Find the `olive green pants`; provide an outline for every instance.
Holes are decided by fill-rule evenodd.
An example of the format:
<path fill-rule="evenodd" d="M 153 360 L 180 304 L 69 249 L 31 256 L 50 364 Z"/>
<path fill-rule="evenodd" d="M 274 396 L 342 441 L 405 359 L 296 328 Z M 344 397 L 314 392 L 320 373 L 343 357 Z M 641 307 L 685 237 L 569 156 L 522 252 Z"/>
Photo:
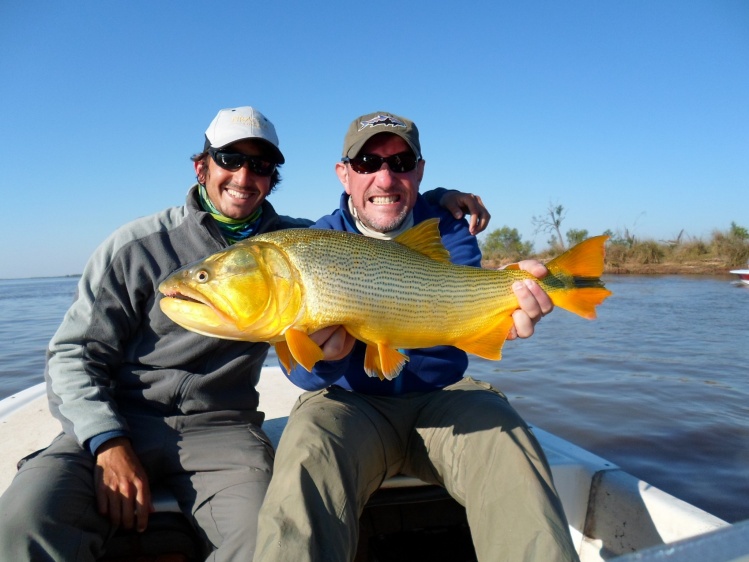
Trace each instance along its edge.
<path fill-rule="evenodd" d="M 578 560 L 543 451 L 531 431 L 502 394 L 487 384 L 467 378 L 443 390 L 392 397 L 364 395 L 335 387 L 302 395 L 294 408 L 277 449 L 272 480 L 260 512 L 255 562 L 290 561 L 349 562 L 357 551 L 358 521 L 366 502 L 386 478 L 402 473 L 444 486 L 453 498 L 465 507 L 477 555 L 480 561 L 541 561 L 546 562 Z"/>

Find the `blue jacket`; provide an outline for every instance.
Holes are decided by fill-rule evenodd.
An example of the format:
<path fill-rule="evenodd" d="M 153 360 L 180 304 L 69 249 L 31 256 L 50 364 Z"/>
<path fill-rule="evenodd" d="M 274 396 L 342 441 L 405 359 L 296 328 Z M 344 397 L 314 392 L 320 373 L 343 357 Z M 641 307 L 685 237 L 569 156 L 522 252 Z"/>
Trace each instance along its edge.
<path fill-rule="evenodd" d="M 299 365 L 289 373 L 289 377 L 294 384 L 307 390 L 315 390 L 334 385 L 347 389 L 367 394 L 386 395 L 397 395 L 413 392 L 425 392 L 439 389 L 454 383 L 461 379 L 468 363 L 466 352 L 450 346 L 405 350 L 410 359 L 400 374 L 391 381 L 370 377 L 364 371 L 363 367 L 366 344 L 357 341 L 351 354 L 340 361 L 318 361 L 311 374 Z M 439 206 L 431 204 L 420 194 L 413 211 L 414 224 L 418 224 L 429 218 L 439 217 L 439 228 L 443 242 L 449 251 L 453 263 L 481 267 L 481 255 L 476 238 L 470 234 L 467 221 L 463 219 L 457 220 L 447 211 Z M 358 233 L 354 220 L 348 210 L 348 195 L 343 193 L 339 209 L 316 222 L 311 228 L 328 229 Z"/>

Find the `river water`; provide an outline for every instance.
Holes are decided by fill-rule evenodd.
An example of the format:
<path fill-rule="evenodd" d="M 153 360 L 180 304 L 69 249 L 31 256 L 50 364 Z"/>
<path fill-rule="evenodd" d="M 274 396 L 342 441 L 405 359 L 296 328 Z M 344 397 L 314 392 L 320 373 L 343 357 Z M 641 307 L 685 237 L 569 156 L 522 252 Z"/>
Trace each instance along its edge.
<path fill-rule="evenodd" d="M 614 294 L 599 309 L 599 319 L 589 322 L 560 309 L 543 319 L 532 339 L 506 342 L 501 362 L 486 361 L 472 356 L 468 374 L 490 382 L 502 390 L 528 422 L 567 439 L 611 461 L 653 485 L 731 522 L 749 519 L 749 290 L 726 276 L 607 276 L 604 281 Z M 45 278 L 41 279 L 0 280 L 0 399 L 43 380 L 44 351 L 72 299 L 77 278 Z"/>

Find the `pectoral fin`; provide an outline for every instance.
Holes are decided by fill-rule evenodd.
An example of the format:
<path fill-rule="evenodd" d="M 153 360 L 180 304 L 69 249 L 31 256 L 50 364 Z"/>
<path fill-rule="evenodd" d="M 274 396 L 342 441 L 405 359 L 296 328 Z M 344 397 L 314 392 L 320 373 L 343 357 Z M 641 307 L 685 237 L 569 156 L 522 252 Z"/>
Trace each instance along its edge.
<path fill-rule="evenodd" d="M 386 379 L 391 380 L 399 374 L 408 359 L 406 355 L 397 350 L 382 344 L 368 344 L 365 352 L 364 367 L 366 373 L 371 377 L 377 376 L 381 380 Z"/>
<path fill-rule="evenodd" d="M 292 357 L 292 361 L 294 360 L 305 368 L 310 373 L 315 364 L 323 358 L 323 351 L 306 333 L 292 328 L 286 331 L 284 335 L 289 352 Z M 282 360 L 280 354 L 278 359 Z"/>
<path fill-rule="evenodd" d="M 500 322 L 489 331 L 476 338 L 469 341 L 461 341 L 456 343 L 455 346 L 462 350 L 486 359 L 495 360 L 501 359 L 501 351 L 508 334 L 514 323 L 512 316 L 509 315 Z"/>
<path fill-rule="evenodd" d="M 297 362 L 293 357 L 285 340 L 275 343 L 274 347 L 279 360 L 282 365 L 288 374 L 294 367 L 295 369 Z"/>

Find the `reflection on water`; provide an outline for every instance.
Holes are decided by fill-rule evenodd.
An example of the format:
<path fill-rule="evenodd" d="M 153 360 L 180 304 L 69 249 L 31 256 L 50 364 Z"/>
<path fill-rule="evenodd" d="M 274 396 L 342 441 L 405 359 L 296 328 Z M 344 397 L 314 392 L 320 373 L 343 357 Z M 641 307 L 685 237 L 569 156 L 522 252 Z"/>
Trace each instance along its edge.
<path fill-rule="evenodd" d="M 471 356 L 469 375 L 491 382 L 503 391 L 528 422 L 559 435 L 610 460 L 644 480 L 729 521 L 749 519 L 749 351 L 746 322 L 749 317 L 749 287 L 737 285 L 730 277 L 646 276 L 608 276 L 605 281 L 614 294 L 599 309 L 599 318 L 591 323 L 560 309 L 542 320 L 533 338 L 506 343 L 502 362 L 487 361 Z M 71 301 L 77 280 L 69 278 L 0 281 L 0 398 L 43 380 L 44 350 Z"/>

